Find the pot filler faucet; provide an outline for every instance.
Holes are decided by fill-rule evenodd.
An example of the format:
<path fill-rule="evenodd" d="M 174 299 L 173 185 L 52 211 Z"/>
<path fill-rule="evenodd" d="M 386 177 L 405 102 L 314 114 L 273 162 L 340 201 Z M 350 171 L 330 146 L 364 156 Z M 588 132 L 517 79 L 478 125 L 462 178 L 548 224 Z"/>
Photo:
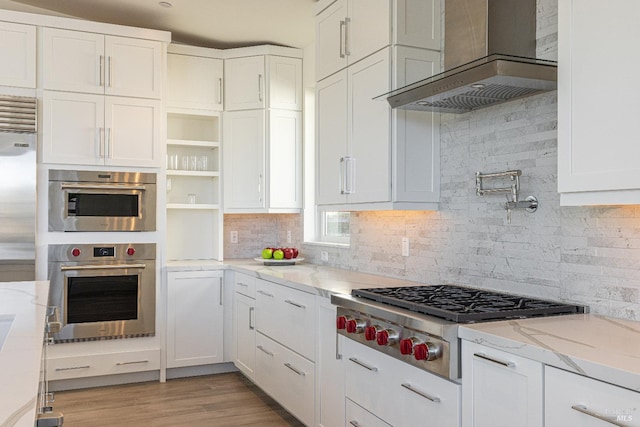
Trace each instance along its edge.
<path fill-rule="evenodd" d="M 476 172 L 476 194 L 483 197 L 485 194 L 500 193 L 506 193 L 507 200 L 504 207 L 507 211 L 507 222 L 511 225 L 511 213 L 513 209 L 523 209 L 531 213 L 536 211 L 538 207 L 538 199 L 534 196 L 529 196 L 523 201 L 519 201 L 520 183 L 519 177 L 523 174 L 521 170 L 510 170 L 510 171 L 491 173 L 486 173 Z M 508 186 L 495 188 L 483 188 L 483 180 L 492 178 L 509 178 L 512 183 Z"/>

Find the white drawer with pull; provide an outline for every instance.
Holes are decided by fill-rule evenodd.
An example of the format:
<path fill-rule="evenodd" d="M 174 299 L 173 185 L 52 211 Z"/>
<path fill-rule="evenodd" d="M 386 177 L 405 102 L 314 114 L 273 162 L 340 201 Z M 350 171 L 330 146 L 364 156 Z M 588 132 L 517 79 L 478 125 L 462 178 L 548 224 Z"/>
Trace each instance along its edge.
<path fill-rule="evenodd" d="M 119 374 L 156 370 L 160 370 L 160 349 L 155 350 L 148 350 L 99 354 L 88 356 L 79 356 L 56 358 L 47 359 L 47 372 L 48 380 L 57 380 Z"/>
<path fill-rule="evenodd" d="M 255 299 L 256 283 L 256 278 L 252 276 L 234 271 L 233 275 L 234 287 L 234 291 L 249 297 Z"/>
<path fill-rule="evenodd" d="M 378 418 L 360 406 L 348 399 L 346 399 L 346 412 L 345 427 L 391 427 L 389 424 Z"/>

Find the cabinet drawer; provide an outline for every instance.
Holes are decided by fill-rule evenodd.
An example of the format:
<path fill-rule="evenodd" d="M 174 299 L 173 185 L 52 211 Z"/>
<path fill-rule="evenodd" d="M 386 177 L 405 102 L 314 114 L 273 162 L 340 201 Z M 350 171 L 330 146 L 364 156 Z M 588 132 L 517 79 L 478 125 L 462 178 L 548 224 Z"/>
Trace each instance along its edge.
<path fill-rule="evenodd" d="M 315 369 L 314 364 L 292 351 L 259 333 L 256 336 L 256 363 L 255 376 L 257 384 L 290 412 L 305 424 L 309 426 L 314 424 Z"/>
<path fill-rule="evenodd" d="M 56 380 L 118 374 L 156 370 L 160 368 L 160 350 L 153 349 L 149 350 L 119 353 L 97 354 L 98 355 L 66 357 L 47 360 L 47 375 L 49 380 Z"/>
<path fill-rule="evenodd" d="M 574 426 L 591 427 L 597 427 L 611 425 L 640 426 L 640 415 L 639 411 L 640 393 L 555 368 L 545 366 L 545 426 L 552 427 Z"/>
<path fill-rule="evenodd" d="M 315 315 L 315 300 L 314 295 L 259 279 L 256 279 L 256 326 L 258 331 L 300 354 L 313 362 L 315 359 L 316 328 Z"/>
<path fill-rule="evenodd" d="M 460 389 L 459 385 L 407 364 L 347 338 L 345 342 L 346 384 L 346 393 L 347 397 L 392 425 L 421 425 L 420 420 L 429 420 L 432 425 L 458 427 L 460 422 Z"/>
<path fill-rule="evenodd" d="M 242 273 L 234 272 L 234 291 L 241 294 L 249 297 L 255 299 L 256 285 L 256 278 L 252 276 Z"/>
<path fill-rule="evenodd" d="M 346 399 L 346 411 L 345 426 L 348 427 L 354 426 L 355 427 L 390 427 L 390 425 L 386 423 L 355 403 L 348 399 Z"/>

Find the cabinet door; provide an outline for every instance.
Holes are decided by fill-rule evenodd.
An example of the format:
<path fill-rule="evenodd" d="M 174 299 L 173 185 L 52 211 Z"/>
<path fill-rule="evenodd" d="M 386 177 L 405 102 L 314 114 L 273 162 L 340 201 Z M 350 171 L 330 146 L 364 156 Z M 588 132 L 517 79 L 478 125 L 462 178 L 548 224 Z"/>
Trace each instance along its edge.
<path fill-rule="evenodd" d="M 352 64 L 387 46 L 391 43 L 391 0 L 349 0 L 348 15 L 349 19 L 346 24 L 347 38 L 346 47 L 349 66 Z"/>
<path fill-rule="evenodd" d="M 36 88 L 36 26 L 17 24 L 6 22 L 0 22 L 0 59 L 0 86 L 11 86 L 32 88 Z"/>
<path fill-rule="evenodd" d="M 265 143 L 264 110 L 251 110 L 249 111 L 229 112 L 224 114 L 224 124 L 223 128 L 225 147 L 223 151 L 224 161 L 224 196 L 225 208 L 235 209 L 256 208 L 265 208 L 265 176 L 264 157 Z"/>
<path fill-rule="evenodd" d="M 190 366 L 223 362 L 223 301 L 222 297 L 223 289 L 223 271 L 194 271 L 192 272 L 169 272 L 167 286 L 167 368 Z"/>
<path fill-rule="evenodd" d="M 269 160 L 268 180 L 269 186 L 268 207 L 273 209 L 282 208 L 302 208 L 302 113 L 298 111 L 278 110 L 269 110 L 268 114 L 269 138 Z"/>
<path fill-rule="evenodd" d="M 578 426 L 585 427 L 604 427 L 612 425 L 627 426 L 640 426 L 640 414 L 637 406 L 640 401 L 640 393 L 555 368 L 545 366 L 545 426 L 550 427 Z"/>
<path fill-rule="evenodd" d="M 105 40 L 105 81 L 105 93 L 109 95 L 128 96 L 160 99 L 162 91 L 162 64 L 161 60 L 162 48 L 161 42 L 112 36 L 107 36 Z"/>
<path fill-rule="evenodd" d="M 318 297 L 318 352 L 316 362 L 317 394 L 318 416 L 317 425 L 326 427 L 343 425 L 345 418 L 345 397 L 344 362 L 340 352 L 345 338 L 336 332 L 337 307 L 331 304 L 328 298 Z M 346 420 L 354 420 L 358 418 L 355 414 Z"/>
<path fill-rule="evenodd" d="M 105 148 L 104 115 L 104 96 L 98 95 L 43 91 L 43 98 L 42 139 L 43 137 L 42 159 L 43 163 L 58 163 L 84 165 L 104 165 Z"/>
<path fill-rule="evenodd" d="M 543 367 L 541 363 L 466 341 L 462 341 L 463 416 L 463 427 L 514 427 L 521 426 L 531 427 L 543 425 Z"/>
<path fill-rule="evenodd" d="M 174 107 L 222 111 L 223 74 L 223 60 L 219 59 L 178 54 L 167 54 L 167 105 Z"/>
<path fill-rule="evenodd" d="M 347 16 L 347 0 L 338 0 L 319 14 L 316 18 L 316 68 L 315 72 L 317 82 L 347 66 L 347 58 L 345 52 L 344 40 L 346 28 L 345 20 Z"/>
<path fill-rule="evenodd" d="M 389 201 L 391 196 L 391 110 L 387 102 L 372 99 L 380 94 L 385 93 L 390 89 L 390 50 L 385 49 L 348 68 L 348 150 L 351 160 L 349 175 L 355 177 L 354 185 L 349 184 L 348 203 L 379 202 Z"/>
<path fill-rule="evenodd" d="M 316 201 L 318 205 L 340 204 L 346 202 L 346 196 L 343 192 L 344 176 L 344 164 L 343 160 L 346 155 L 347 125 L 347 71 L 344 70 L 316 84 Z"/>
<path fill-rule="evenodd" d="M 258 109 L 265 107 L 266 88 L 265 73 L 265 56 L 252 56 L 254 57 L 234 58 L 225 60 L 225 110 L 228 111 Z"/>
<path fill-rule="evenodd" d="M 236 292 L 234 296 L 234 312 L 233 316 L 234 322 L 234 333 L 235 345 L 234 364 L 245 375 L 252 380 L 255 379 L 254 375 L 256 351 L 255 342 L 255 300 L 246 296 Z"/>
<path fill-rule="evenodd" d="M 157 167 L 161 166 L 160 157 L 161 101 L 132 98 L 116 97 L 105 97 L 106 152 L 105 163 L 109 165 L 144 167 Z"/>
<path fill-rule="evenodd" d="M 41 68 L 43 75 L 43 85 L 44 89 L 103 94 L 105 78 L 104 71 L 105 54 L 104 49 L 104 36 L 99 34 L 49 28 L 42 28 L 42 35 L 43 44 L 42 49 L 43 62 Z"/>
<path fill-rule="evenodd" d="M 276 109 L 293 110 L 302 111 L 302 92 L 303 88 L 302 77 L 302 60 L 297 58 L 293 58 L 277 56 L 269 56 L 268 61 L 269 65 L 268 88 L 269 107 Z"/>

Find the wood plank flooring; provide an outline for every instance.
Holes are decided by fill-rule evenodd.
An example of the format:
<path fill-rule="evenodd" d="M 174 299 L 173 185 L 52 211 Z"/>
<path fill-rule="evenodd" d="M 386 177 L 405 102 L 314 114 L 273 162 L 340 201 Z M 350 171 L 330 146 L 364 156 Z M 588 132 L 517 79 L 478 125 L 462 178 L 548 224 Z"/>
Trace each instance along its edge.
<path fill-rule="evenodd" d="M 283 427 L 303 427 L 300 423 L 252 383 L 239 373 L 228 373 L 215 375 L 169 380 L 165 383 L 154 382 L 56 392 L 54 409 L 64 413 L 64 427 L 112 427 L 217 426 L 231 427 L 240 426 Z"/>

